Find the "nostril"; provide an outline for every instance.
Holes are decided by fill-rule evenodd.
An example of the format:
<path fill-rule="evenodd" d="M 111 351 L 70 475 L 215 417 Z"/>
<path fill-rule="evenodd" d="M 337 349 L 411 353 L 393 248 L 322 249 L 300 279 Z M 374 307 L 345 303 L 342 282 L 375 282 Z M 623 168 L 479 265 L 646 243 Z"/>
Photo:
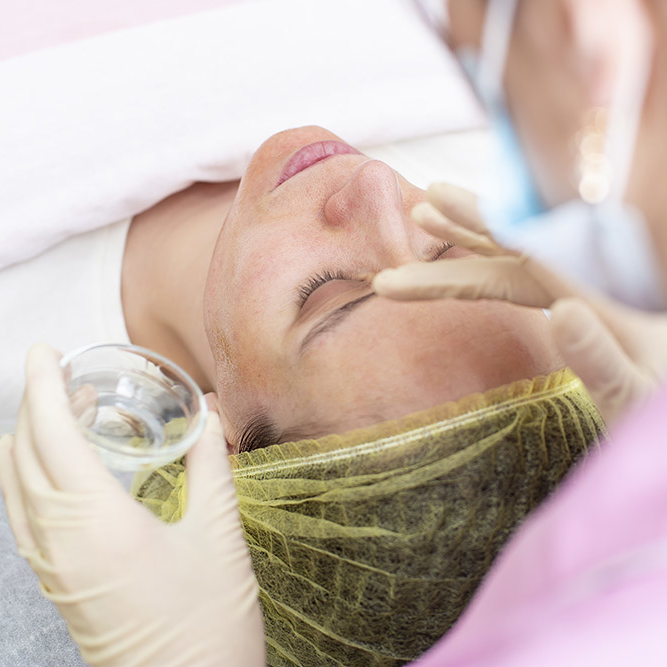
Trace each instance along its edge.
<path fill-rule="evenodd" d="M 327 225 L 334 227 L 341 227 L 345 225 L 347 221 L 353 218 L 356 203 L 347 196 L 344 196 L 343 191 L 339 191 L 330 197 L 326 202 L 324 208 L 324 215 Z"/>

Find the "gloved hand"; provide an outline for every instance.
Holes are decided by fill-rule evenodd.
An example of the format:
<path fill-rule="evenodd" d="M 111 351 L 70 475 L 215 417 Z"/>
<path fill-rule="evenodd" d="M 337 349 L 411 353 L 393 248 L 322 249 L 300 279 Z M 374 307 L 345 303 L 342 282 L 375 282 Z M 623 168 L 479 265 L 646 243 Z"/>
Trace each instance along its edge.
<path fill-rule="evenodd" d="M 203 436 L 187 455 L 188 508 L 182 521 L 166 526 L 133 499 L 104 467 L 85 440 L 72 417 L 56 352 L 42 344 L 32 347 L 26 363 L 27 386 L 21 407 L 15 439 L 7 435 L 0 440 L 0 480 L 9 518 L 20 551 L 38 575 L 43 593 L 57 605 L 86 661 L 93 665 L 126 667 L 131 665 L 265 667 L 263 623 L 257 596 L 257 586 L 241 528 L 224 439 L 217 414 L 210 414 Z"/>
<path fill-rule="evenodd" d="M 551 330 L 556 344 L 566 363 L 581 377 L 609 424 L 634 403 L 650 393 L 662 379 L 667 368 L 667 316 L 634 310 L 571 283 L 525 255 L 504 248 L 495 241 L 479 216 L 476 196 L 455 186 L 439 183 L 428 188 L 427 201 L 413 208 L 413 219 L 426 230 L 435 236 L 471 250 L 477 255 L 428 263 L 418 262 L 380 272 L 374 278 L 373 287 L 377 294 L 399 300 L 446 298 L 481 299 L 502 299 L 521 305 L 551 309 Z"/>

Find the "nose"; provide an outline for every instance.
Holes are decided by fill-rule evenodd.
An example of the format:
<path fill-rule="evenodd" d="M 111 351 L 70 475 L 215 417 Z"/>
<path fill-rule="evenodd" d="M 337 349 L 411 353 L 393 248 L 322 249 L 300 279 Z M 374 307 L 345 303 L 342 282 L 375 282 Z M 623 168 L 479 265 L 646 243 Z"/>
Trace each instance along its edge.
<path fill-rule="evenodd" d="M 417 259 L 417 254 L 413 246 L 413 235 L 411 231 L 411 224 L 404 211 L 401 188 L 396 173 L 385 163 L 375 160 L 368 160 L 357 167 L 345 185 L 328 199 L 324 208 L 325 223 L 334 231 L 338 229 L 347 233 L 352 242 L 370 251 L 372 249 L 383 267 L 393 267 Z"/>

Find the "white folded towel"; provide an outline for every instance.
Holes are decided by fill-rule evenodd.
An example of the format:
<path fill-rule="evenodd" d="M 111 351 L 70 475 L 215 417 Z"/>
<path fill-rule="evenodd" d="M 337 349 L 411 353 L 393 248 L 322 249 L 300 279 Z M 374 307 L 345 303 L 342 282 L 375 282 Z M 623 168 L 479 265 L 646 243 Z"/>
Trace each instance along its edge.
<path fill-rule="evenodd" d="M 482 116 L 451 58 L 404 0 L 260 0 L 119 31 L 0 62 L 0 268 L 35 255 L 66 237 L 133 215 L 195 181 L 231 180 L 240 177 L 253 150 L 272 133 L 290 127 L 313 123 L 325 126 L 353 144 L 364 146 L 480 125 Z"/>

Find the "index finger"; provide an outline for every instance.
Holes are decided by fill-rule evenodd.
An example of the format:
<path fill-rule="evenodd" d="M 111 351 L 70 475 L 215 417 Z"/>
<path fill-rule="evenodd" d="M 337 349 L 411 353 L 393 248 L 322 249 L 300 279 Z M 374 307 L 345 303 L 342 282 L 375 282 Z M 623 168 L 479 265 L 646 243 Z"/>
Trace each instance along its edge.
<path fill-rule="evenodd" d="M 481 299 L 495 299 L 509 301 L 522 306 L 548 308 L 559 296 L 571 296 L 575 294 L 570 287 L 538 264 L 524 257 L 515 256 L 495 257 L 479 257 L 471 256 L 457 259 L 410 263 L 394 269 L 387 269 L 374 276 L 372 287 L 378 295 L 397 300 L 417 300 L 451 298 L 474 300 Z"/>

